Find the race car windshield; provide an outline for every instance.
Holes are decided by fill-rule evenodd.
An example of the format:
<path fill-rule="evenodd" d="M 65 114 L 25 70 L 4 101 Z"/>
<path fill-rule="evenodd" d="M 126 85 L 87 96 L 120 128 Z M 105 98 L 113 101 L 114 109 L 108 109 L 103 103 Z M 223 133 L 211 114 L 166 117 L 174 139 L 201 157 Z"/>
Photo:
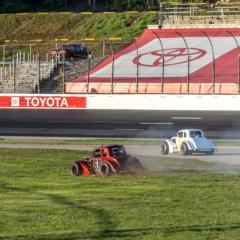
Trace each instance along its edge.
<path fill-rule="evenodd" d="M 124 147 L 122 146 L 115 146 L 113 147 L 112 147 L 108 150 L 110 150 L 110 155 L 124 155 L 126 153 Z"/>
<path fill-rule="evenodd" d="M 202 137 L 202 135 L 201 131 L 191 131 L 191 137 Z"/>

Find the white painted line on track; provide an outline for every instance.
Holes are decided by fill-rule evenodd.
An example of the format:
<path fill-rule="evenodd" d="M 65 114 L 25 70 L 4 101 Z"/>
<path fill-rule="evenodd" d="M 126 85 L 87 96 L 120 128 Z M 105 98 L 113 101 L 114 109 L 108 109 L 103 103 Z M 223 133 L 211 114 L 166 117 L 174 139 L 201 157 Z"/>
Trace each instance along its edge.
<path fill-rule="evenodd" d="M 139 130 L 144 131 L 144 129 L 119 129 L 117 128 L 113 130 L 118 131 L 138 131 Z"/>
<path fill-rule="evenodd" d="M 170 122 L 158 122 L 160 123 L 154 122 L 142 122 L 139 124 L 144 125 L 174 125 L 174 123 Z"/>
<path fill-rule="evenodd" d="M 170 118 L 173 120 L 201 120 L 204 118 L 200 117 L 182 117 L 174 116 Z"/>
<path fill-rule="evenodd" d="M 120 124 L 128 124 L 131 123 L 129 124 L 133 123 L 134 125 L 134 122 L 122 121 L 109 121 L 106 123 Z"/>

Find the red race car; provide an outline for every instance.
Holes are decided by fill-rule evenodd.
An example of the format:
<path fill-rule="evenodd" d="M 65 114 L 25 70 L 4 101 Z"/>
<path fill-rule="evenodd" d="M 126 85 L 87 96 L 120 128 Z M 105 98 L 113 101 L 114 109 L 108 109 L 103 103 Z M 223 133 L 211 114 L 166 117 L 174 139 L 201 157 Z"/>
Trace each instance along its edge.
<path fill-rule="evenodd" d="M 127 154 L 125 148 L 121 145 L 109 145 L 107 146 L 101 146 L 94 150 L 91 157 L 86 157 L 82 159 L 78 160 L 73 163 L 71 171 L 73 176 L 77 176 L 81 175 L 85 176 L 94 175 L 104 176 L 102 177 L 108 176 L 112 174 L 119 174 L 123 172 L 129 172 L 134 173 L 144 170 L 139 160 L 131 155 Z"/>

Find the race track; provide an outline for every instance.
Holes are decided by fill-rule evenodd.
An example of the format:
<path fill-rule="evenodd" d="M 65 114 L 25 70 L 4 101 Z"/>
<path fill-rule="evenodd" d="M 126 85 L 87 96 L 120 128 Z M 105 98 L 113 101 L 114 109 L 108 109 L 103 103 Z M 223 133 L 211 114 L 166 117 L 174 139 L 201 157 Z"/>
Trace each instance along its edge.
<path fill-rule="evenodd" d="M 161 155 L 159 146 L 155 145 L 144 146 L 142 145 L 125 145 L 127 152 L 132 155 L 146 157 L 146 156 L 151 157 L 161 156 L 166 157 L 180 159 L 195 159 L 203 161 L 214 162 L 222 163 L 232 165 L 240 165 L 240 146 L 217 146 L 214 155 L 195 154 L 187 156 L 182 156 L 181 154 Z M 97 146 L 89 145 L 72 145 L 38 144 L 0 144 L 0 148 L 19 148 L 26 149 L 30 148 L 37 149 L 56 149 L 77 150 L 84 150 L 91 151 Z M 143 161 L 148 162 L 148 159 L 144 159 Z"/>
<path fill-rule="evenodd" d="M 137 111 L 117 110 L 22 110 L 0 109 L 0 136 L 53 136 L 76 137 L 117 137 L 140 138 L 160 138 L 172 136 L 178 130 L 182 128 L 200 128 L 204 129 L 209 137 L 221 139 L 240 139 L 240 112 L 198 111 L 155 111 L 141 110 Z"/>
<path fill-rule="evenodd" d="M 187 156 L 183 156 L 180 154 L 175 154 L 167 155 L 166 157 L 180 158 L 183 159 L 196 159 L 204 161 L 213 162 L 217 162 L 227 164 L 235 165 L 239 165 L 240 163 L 240 146 L 217 146 L 214 155 L 196 154 L 191 155 Z M 161 156 L 159 146 L 144 146 L 144 148 L 139 146 L 127 146 L 127 150 L 132 154 L 136 155 L 151 156 Z"/>

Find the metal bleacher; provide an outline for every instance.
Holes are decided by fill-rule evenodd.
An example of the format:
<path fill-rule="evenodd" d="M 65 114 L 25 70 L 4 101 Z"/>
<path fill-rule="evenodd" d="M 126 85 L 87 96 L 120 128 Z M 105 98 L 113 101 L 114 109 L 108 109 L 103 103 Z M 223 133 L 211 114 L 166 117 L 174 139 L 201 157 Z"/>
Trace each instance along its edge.
<path fill-rule="evenodd" d="M 224 1 L 220 1 L 214 4 L 198 3 L 160 3 L 159 22 L 160 27 L 170 27 L 174 25 L 176 28 L 179 24 L 181 26 L 185 25 L 189 26 L 194 25 L 211 25 L 215 24 L 217 25 L 221 24 L 232 25 L 240 25 L 240 1 L 234 1 L 228 2 Z"/>

